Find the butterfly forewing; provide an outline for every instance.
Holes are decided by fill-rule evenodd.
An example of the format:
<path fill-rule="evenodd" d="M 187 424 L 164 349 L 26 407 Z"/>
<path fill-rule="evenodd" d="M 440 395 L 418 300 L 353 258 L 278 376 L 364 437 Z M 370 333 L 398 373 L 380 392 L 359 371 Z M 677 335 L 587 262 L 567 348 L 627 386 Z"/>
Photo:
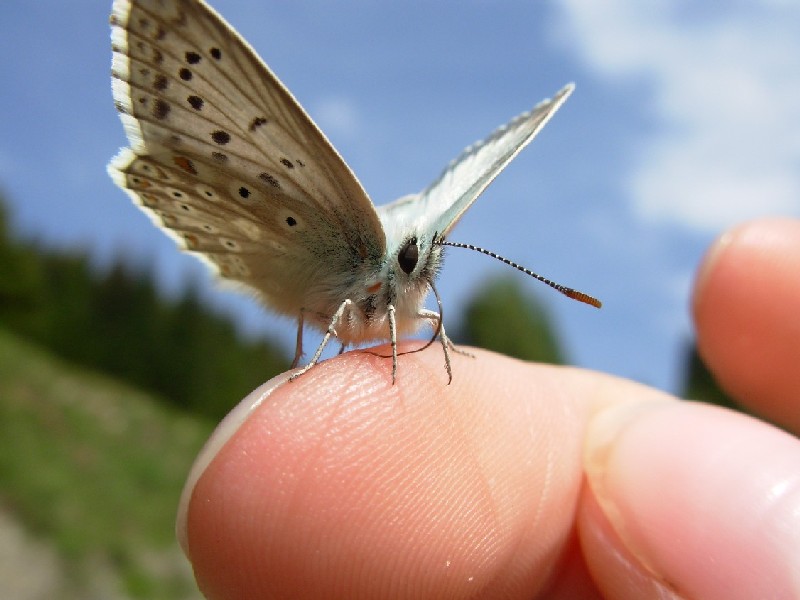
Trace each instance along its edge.
<path fill-rule="evenodd" d="M 112 26 L 114 96 L 133 150 L 121 153 L 111 165 L 115 180 L 156 216 L 161 225 L 175 232 L 190 250 L 198 252 L 218 266 L 223 277 L 241 281 L 259 290 L 274 307 L 295 313 L 303 304 L 303 291 L 320 277 L 347 264 L 366 273 L 376 269 L 385 252 L 385 238 L 375 210 L 356 177 L 292 96 L 251 49 L 213 10 L 201 2 L 117 0 L 113 7 Z M 273 289 L 279 279 L 292 290 Z M 287 279 L 288 269 L 296 276 Z M 308 254 L 315 260 L 302 260 Z"/>

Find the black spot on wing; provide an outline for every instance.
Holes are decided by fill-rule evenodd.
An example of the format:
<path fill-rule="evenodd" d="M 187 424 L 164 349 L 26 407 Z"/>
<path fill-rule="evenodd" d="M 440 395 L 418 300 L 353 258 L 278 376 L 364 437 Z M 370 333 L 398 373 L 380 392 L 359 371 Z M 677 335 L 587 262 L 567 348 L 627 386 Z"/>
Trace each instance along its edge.
<path fill-rule="evenodd" d="M 231 137 L 229 133 L 223 130 L 217 130 L 211 133 L 212 140 L 219 145 L 225 145 L 229 143 L 231 139 Z"/>
<path fill-rule="evenodd" d="M 198 111 L 202 110 L 204 103 L 203 99 L 201 97 L 194 95 L 187 97 L 187 101 L 192 108 Z"/>
<path fill-rule="evenodd" d="M 163 91 L 167 89 L 169 82 L 166 76 L 162 74 L 158 74 L 154 79 L 153 84 L 153 88 L 158 91 Z"/>
<path fill-rule="evenodd" d="M 250 123 L 248 127 L 249 131 L 255 131 L 259 127 L 267 123 L 267 119 L 263 117 L 255 117 Z"/>
<path fill-rule="evenodd" d="M 259 179 L 267 183 L 271 186 L 277 189 L 281 188 L 280 182 L 273 176 L 265 172 L 259 173 Z"/>
<path fill-rule="evenodd" d="M 165 119 L 169 113 L 171 108 L 169 104 L 165 101 L 161 99 L 156 99 L 152 107 L 152 113 L 155 118 L 161 120 Z"/>

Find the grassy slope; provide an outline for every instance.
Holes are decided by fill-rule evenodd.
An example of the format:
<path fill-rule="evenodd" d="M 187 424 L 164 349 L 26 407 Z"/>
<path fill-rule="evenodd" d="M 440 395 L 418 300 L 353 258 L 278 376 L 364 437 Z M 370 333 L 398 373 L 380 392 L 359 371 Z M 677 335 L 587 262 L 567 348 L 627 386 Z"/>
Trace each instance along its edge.
<path fill-rule="evenodd" d="M 28 343 L 0 329 L 0 511 L 12 517 L 30 536 L 56 550 L 60 565 L 59 590 L 53 590 L 53 597 L 102 597 L 179 598 L 198 597 L 191 574 L 174 541 L 174 515 L 183 482 L 194 457 L 211 430 L 212 424 L 170 409 L 153 398 L 101 376 L 66 364 Z M 22 578 L 36 573 L 18 573 Z M 9 540 L 0 536 L 0 545 Z"/>

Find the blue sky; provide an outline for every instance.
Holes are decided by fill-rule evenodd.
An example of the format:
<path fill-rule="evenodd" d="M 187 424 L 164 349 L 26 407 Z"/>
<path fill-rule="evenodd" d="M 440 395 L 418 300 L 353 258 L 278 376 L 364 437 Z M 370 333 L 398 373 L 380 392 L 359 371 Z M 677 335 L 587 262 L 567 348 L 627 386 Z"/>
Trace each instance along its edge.
<path fill-rule="evenodd" d="M 462 148 L 573 80 L 578 89 L 535 141 L 507 168 L 468 212 L 449 238 L 487 247 L 564 284 L 589 292 L 605 302 L 601 312 L 563 298 L 532 280 L 524 283 L 548 304 L 573 363 L 676 390 L 685 346 L 692 337 L 688 306 L 692 275 L 707 245 L 728 226 L 755 216 L 800 214 L 800 6 L 790 1 L 713 3 L 671 2 L 437 2 L 253 2 L 218 0 L 212 4 L 247 39 L 319 123 L 378 205 L 425 187 Z M 105 164 L 126 141 L 110 95 L 109 1 L 6 0 L 0 8 L 0 186 L 11 205 L 13 223 L 21 235 L 57 248 L 85 248 L 101 266 L 122 253 L 136 263 L 152 266 L 165 289 L 173 291 L 196 279 L 212 302 L 235 316 L 247 330 L 271 332 L 291 346 L 293 323 L 264 314 L 251 300 L 217 291 L 200 262 L 179 253 L 170 239 L 158 232 L 106 175 Z M 452 326 L 465 301 L 491 276 L 511 271 L 485 257 L 452 249 L 438 285 Z"/>

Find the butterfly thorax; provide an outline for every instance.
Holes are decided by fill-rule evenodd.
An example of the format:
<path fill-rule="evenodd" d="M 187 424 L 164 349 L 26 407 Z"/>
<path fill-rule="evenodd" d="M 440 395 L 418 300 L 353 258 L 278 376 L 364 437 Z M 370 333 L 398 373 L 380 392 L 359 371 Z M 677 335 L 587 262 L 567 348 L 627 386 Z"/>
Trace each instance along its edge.
<path fill-rule="evenodd" d="M 414 235 L 410 235 L 387 252 L 379 268 L 369 273 L 364 273 L 361 268 L 354 269 L 350 277 L 320 277 L 309 290 L 304 303 L 304 318 L 308 324 L 322 331 L 327 329 L 335 312 L 345 300 L 350 300 L 335 326 L 336 337 L 342 342 L 351 344 L 388 339 L 390 328 L 390 307 L 393 308 L 397 334 L 404 335 L 415 333 L 423 323 L 420 314 L 431 285 L 438 273 L 442 260 L 442 248 Z"/>

